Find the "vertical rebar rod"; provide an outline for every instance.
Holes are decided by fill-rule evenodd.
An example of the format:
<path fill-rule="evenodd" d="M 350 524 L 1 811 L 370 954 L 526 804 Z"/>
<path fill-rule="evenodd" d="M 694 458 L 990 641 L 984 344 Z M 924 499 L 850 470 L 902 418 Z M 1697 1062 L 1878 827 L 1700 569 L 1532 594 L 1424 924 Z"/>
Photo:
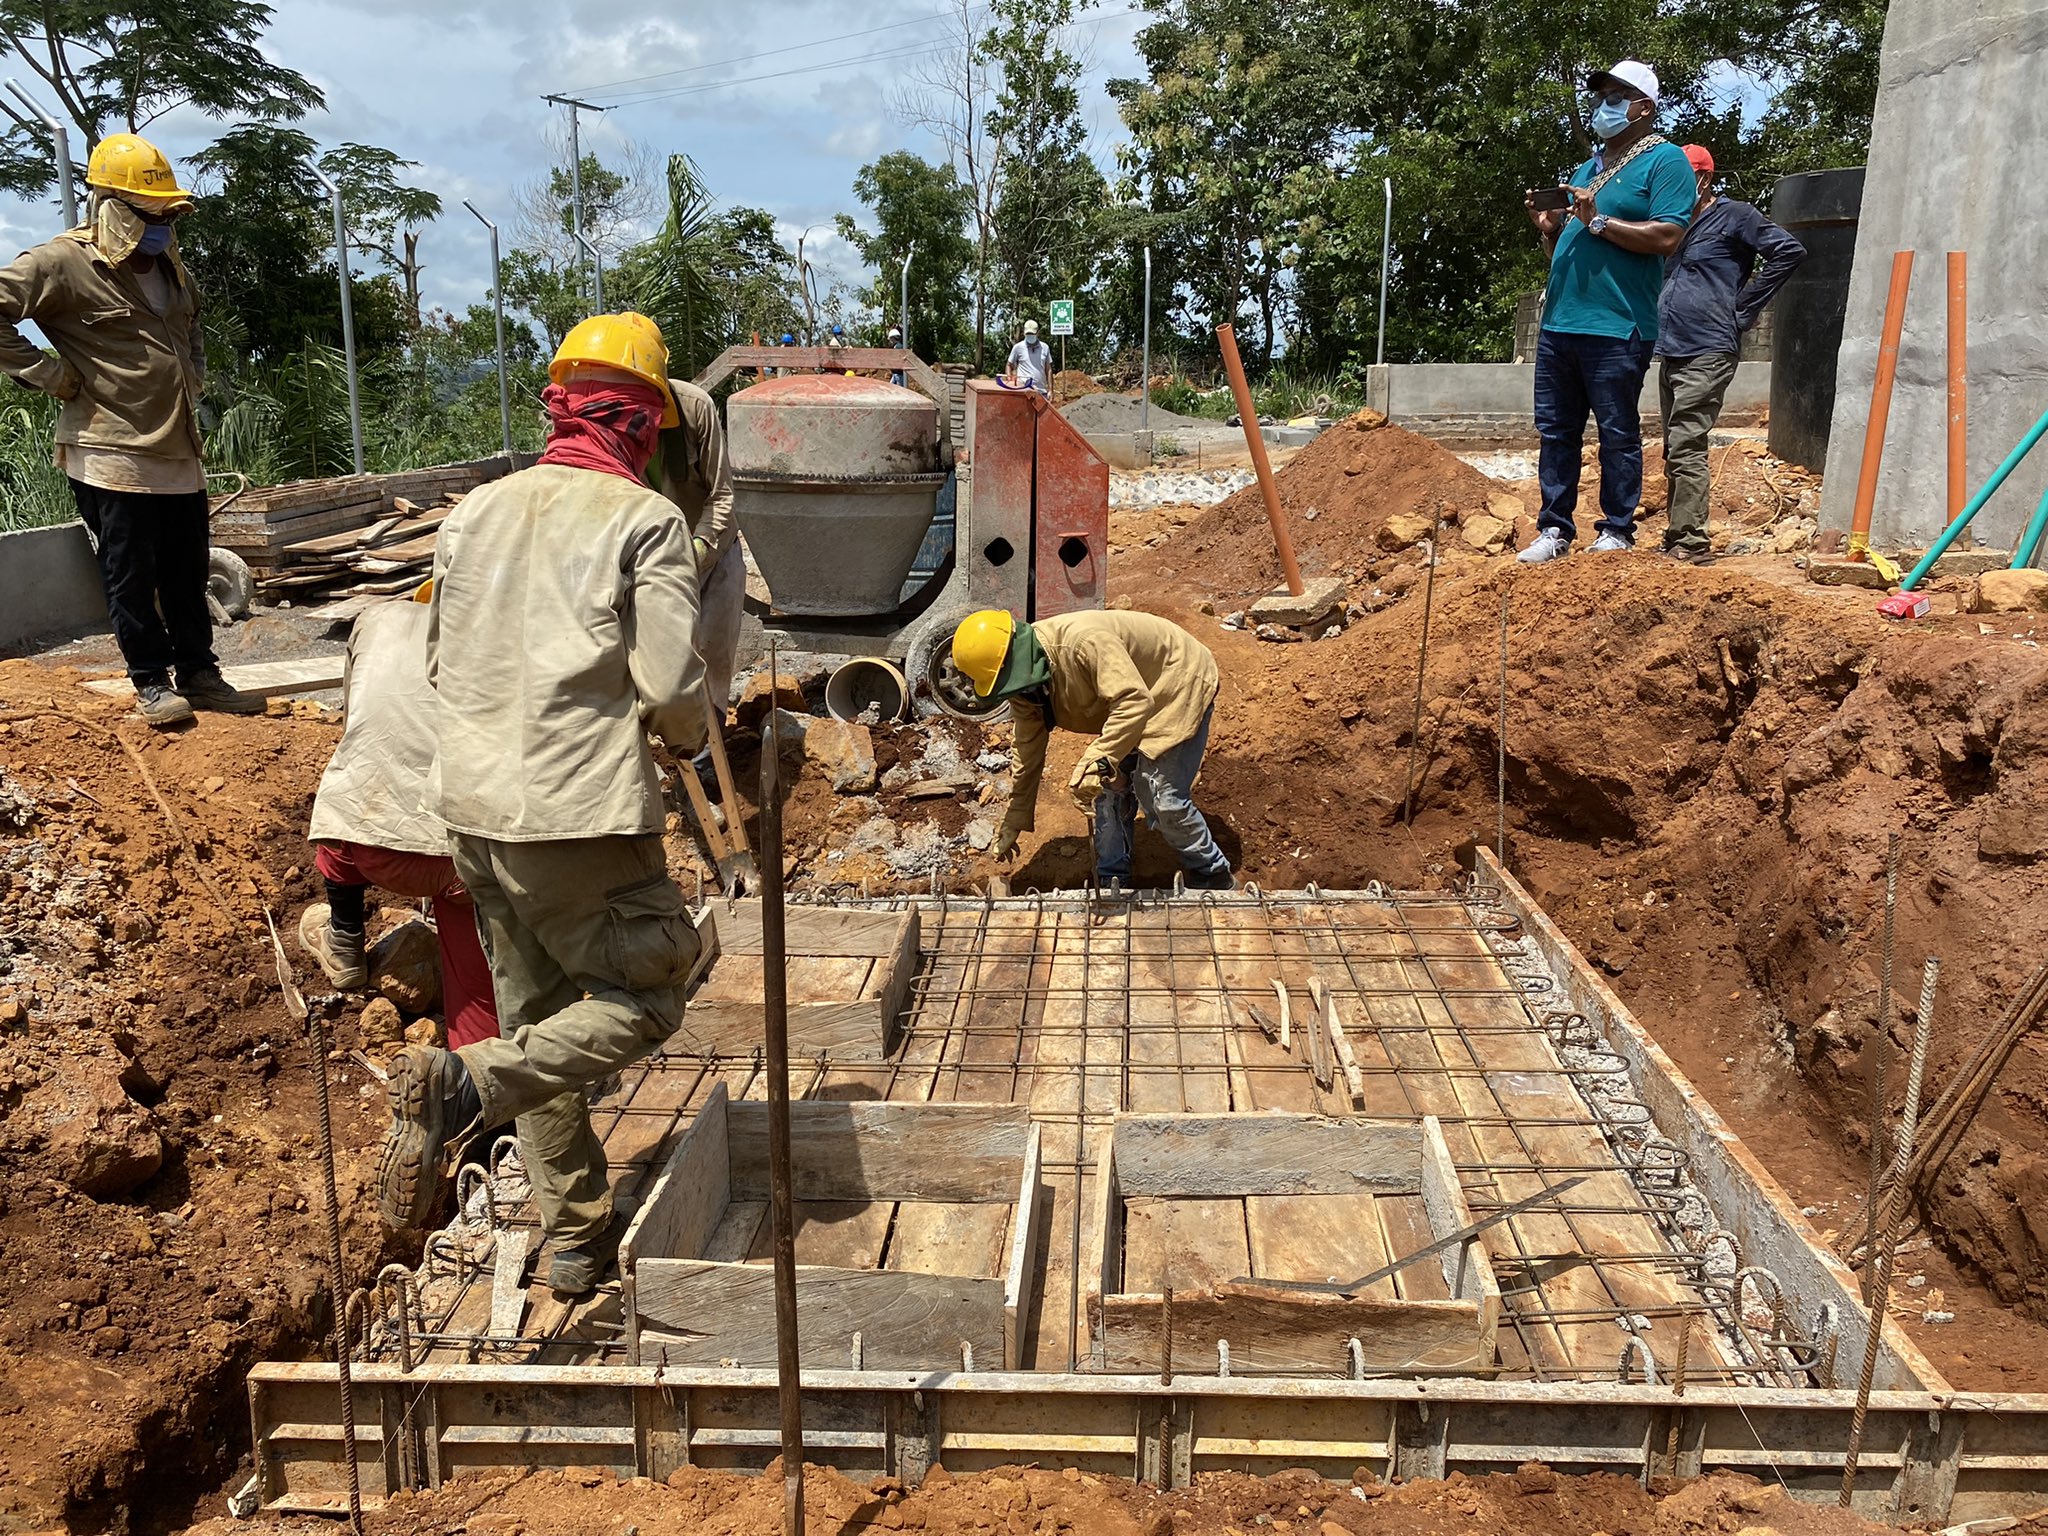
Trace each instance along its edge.
<path fill-rule="evenodd" d="M 1894 964 L 1898 878 L 1903 840 L 1896 831 L 1888 836 L 1881 950 L 1880 994 L 1870 1076 L 1871 1124 L 1864 1249 L 1863 1300 L 1869 1306 L 1875 1274 L 1874 1256 L 1887 1140 L 1885 1120 L 1887 1106 L 1893 1008 Z"/>
<path fill-rule="evenodd" d="M 308 167 L 330 194 L 339 280 L 339 290 L 349 405 L 354 474 L 361 475 L 365 473 L 356 341 L 352 304 L 352 288 L 347 230 L 341 188 L 317 167 Z"/>
<path fill-rule="evenodd" d="M 1511 579 L 1504 579 L 1501 596 L 1499 699 L 1497 774 L 1497 807 L 1496 848 L 1497 860 L 1504 871 L 1507 863 L 1505 853 L 1505 810 L 1507 754 L 1509 638 L 1509 620 Z"/>
<path fill-rule="evenodd" d="M 1838 1503 L 1844 1509 L 1850 1508 L 1882 1332 L 1888 1310 L 1890 1285 L 1897 1240 L 1897 1223 L 1906 1194 L 1904 1172 L 1913 1148 L 1940 965 L 1939 960 L 1931 957 L 1925 962 L 1918 1014 L 1899 1131 L 1895 1146 L 1892 1185 L 1884 1198 L 1876 1242 L 1872 1294 L 1867 1306 L 1869 1318 Z"/>
<path fill-rule="evenodd" d="M 512 421 L 509 397 L 508 363 L 505 341 L 503 294 L 501 276 L 499 231 L 496 224 L 481 214 L 472 201 L 465 199 L 464 206 L 489 230 L 495 329 L 496 360 L 500 401 L 503 450 L 509 461 L 513 451 Z"/>
<path fill-rule="evenodd" d="M 782 813 L 779 780 L 779 739 L 772 710 L 762 732 L 760 828 L 761 838 L 761 916 L 764 978 L 765 1064 L 768 1077 L 770 1191 L 784 1487 L 783 1536 L 804 1536 L 803 1438 L 796 1296 L 790 1132 L 787 972 Z M 770 676 L 777 676 L 777 660 L 771 649 Z"/>
<path fill-rule="evenodd" d="M 315 1080 L 319 1138 L 321 1147 L 325 1222 L 334 1312 L 335 1356 L 343 1433 L 350 1531 L 356 1536 L 363 1534 L 361 1493 L 350 1356 L 342 1302 L 347 1293 L 336 1175 L 336 1160 L 327 1065 L 328 1045 L 324 1026 L 318 1015 L 309 1011 L 306 1019 L 311 1063 Z"/>
<path fill-rule="evenodd" d="M 1415 762 L 1419 739 L 1433 603 L 1434 580 L 1438 563 L 1442 521 L 1442 506 L 1440 500 L 1434 508 L 1425 583 L 1425 604 L 1419 646 L 1413 712 L 1402 803 L 1401 819 L 1405 825 L 1412 821 L 1412 800 L 1415 784 Z"/>

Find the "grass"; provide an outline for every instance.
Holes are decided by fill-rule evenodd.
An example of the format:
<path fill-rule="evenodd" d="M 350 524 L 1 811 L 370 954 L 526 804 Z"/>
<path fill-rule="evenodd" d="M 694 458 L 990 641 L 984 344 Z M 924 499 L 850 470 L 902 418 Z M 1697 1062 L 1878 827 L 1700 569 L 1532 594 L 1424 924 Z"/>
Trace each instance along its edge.
<path fill-rule="evenodd" d="M 1340 418 L 1361 409 L 1365 403 L 1364 380 L 1348 369 L 1339 373 L 1294 373 L 1282 363 L 1252 385 L 1253 400 L 1259 415 L 1281 420 L 1318 412 Z M 1152 403 L 1178 414 L 1221 421 L 1236 413 L 1234 397 L 1228 386 L 1206 387 L 1177 372 L 1164 383 L 1152 387 Z"/>
<path fill-rule="evenodd" d="M 66 477 L 53 465 L 52 432 L 58 408 L 55 398 L 39 393 L 23 391 L 0 412 L 0 533 L 59 524 L 76 519 L 77 509 Z"/>

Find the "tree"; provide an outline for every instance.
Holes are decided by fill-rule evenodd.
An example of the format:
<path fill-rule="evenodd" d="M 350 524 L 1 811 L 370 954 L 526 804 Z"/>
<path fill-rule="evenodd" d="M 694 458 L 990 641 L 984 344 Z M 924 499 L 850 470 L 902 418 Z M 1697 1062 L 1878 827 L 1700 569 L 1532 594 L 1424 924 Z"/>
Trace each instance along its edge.
<path fill-rule="evenodd" d="M 965 278 L 976 257 L 976 245 L 967 232 L 973 196 L 951 165 L 936 165 L 907 150 L 883 155 L 861 169 L 854 183 L 855 194 L 874 214 L 877 228 L 864 231 L 851 216 L 841 215 L 836 222 L 840 233 L 878 274 L 874 283 L 858 295 L 860 302 L 887 320 L 897 316 L 903 258 L 911 252 L 909 348 L 929 360 L 964 354 L 970 337 Z"/>
<path fill-rule="evenodd" d="M 437 194 L 399 182 L 398 173 L 419 164 L 381 148 L 346 142 L 321 157 L 319 166 L 341 190 L 351 241 L 355 247 L 376 253 L 402 277 L 408 323 L 416 330 L 421 325 L 418 244 L 421 226 L 440 217 L 443 202 Z"/>
<path fill-rule="evenodd" d="M 552 126 L 544 137 L 550 156 L 550 169 L 517 190 L 511 240 L 516 251 L 526 252 L 530 286 L 549 304 L 552 291 L 564 282 L 572 293 L 589 282 L 590 260 L 575 239 L 575 183 L 568 168 L 567 132 Z M 582 151 L 580 166 L 584 235 L 609 272 L 627 247 L 644 237 L 645 227 L 665 191 L 665 175 L 646 146 L 635 140 L 612 153 L 609 165 L 592 151 Z"/>
<path fill-rule="evenodd" d="M 116 128 L 138 133 L 174 107 L 191 106 L 216 121 L 239 117 L 262 122 L 289 122 L 325 105 L 321 91 L 303 76 L 267 58 L 259 44 L 274 10 L 257 0 L 140 0 L 120 5 L 98 0 L 0 0 L 0 42 L 36 77 L 83 139 L 82 151 Z M 55 180 L 54 156 L 44 126 L 19 111 L 11 99 L 0 98 L 0 111 L 13 125 L 0 141 L 0 189 L 28 197 L 42 196 Z"/>

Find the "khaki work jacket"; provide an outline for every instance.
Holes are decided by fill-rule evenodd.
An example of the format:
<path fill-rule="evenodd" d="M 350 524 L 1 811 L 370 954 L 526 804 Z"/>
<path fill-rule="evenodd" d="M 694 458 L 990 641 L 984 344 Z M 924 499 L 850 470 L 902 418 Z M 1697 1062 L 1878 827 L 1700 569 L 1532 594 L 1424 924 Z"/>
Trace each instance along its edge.
<path fill-rule="evenodd" d="M 1213 654 L 1189 633 L 1166 619 L 1135 611 L 1091 611 L 1037 621 L 1031 627 L 1050 664 L 1053 721 L 1027 702 L 1014 709 L 1016 774 L 1005 824 L 1024 832 L 1035 828 L 1035 802 L 1042 778 L 1049 726 L 1095 734 L 1096 740 L 1083 752 L 1083 762 L 1104 758 L 1120 766 L 1133 752 L 1155 758 L 1195 735 L 1217 695 L 1220 678 Z"/>
<path fill-rule="evenodd" d="M 359 616 L 349 642 L 344 688 L 345 722 L 342 737 L 316 791 L 308 835 L 314 841 L 352 842 L 414 854 L 445 855 L 448 851 L 447 831 L 428 805 L 427 784 L 437 744 L 437 698 L 427 679 L 428 607 L 411 601 L 382 604 Z"/>
<path fill-rule="evenodd" d="M 440 743 L 430 780 L 429 803 L 451 830 L 503 841 L 549 841 L 662 831 L 665 818 L 656 767 L 646 739 L 650 730 L 681 756 L 695 754 L 705 740 L 703 669 L 693 644 L 700 594 L 688 527 L 679 509 L 662 496 L 606 472 L 541 463 L 472 491 L 440 529 L 434 566 L 427 670 L 440 702 Z"/>
<path fill-rule="evenodd" d="M 679 426 L 662 431 L 660 441 L 660 471 L 656 489 L 682 509 L 692 534 L 706 539 L 720 557 L 731 547 L 737 531 L 733 505 L 733 486 L 724 430 L 715 401 L 707 392 L 686 381 L 670 379 L 680 418 Z"/>
<path fill-rule="evenodd" d="M 205 375 L 199 299 L 180 261 L 166 255 L 171 278 L 166 313 L 159 317 L 145 300 L 136 274 L 104 260 L 87 225 L 30 249 L 0 271 L 0 370 L 29 387 L 53 393 L 67 364 L 82 381 L 78 395 L 61 406 L 54 441 L 186 460 L 202 456 L 197 412 Z M 19 332 L 22 321 L 35 321 L 59 356 L 53 360 Z"/>

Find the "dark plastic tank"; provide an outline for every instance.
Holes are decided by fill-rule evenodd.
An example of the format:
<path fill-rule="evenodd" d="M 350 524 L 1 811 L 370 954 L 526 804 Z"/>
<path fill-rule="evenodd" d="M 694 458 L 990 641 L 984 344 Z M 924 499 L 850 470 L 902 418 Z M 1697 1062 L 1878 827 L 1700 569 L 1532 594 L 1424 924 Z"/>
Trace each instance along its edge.
<path fill-rule="evenodd" d="M 1794 174 L 1777 181 L 1768 210 L 1770 217 L 1800 240 L 1809 254 L 1772 302 L 1773 337 L 1768 447 L 1775 457 L 1818 471 L 1825 466 L 1836 385 L 1837 362 L 1843 333 L 1865 171 L 1860 167 Z"/>

